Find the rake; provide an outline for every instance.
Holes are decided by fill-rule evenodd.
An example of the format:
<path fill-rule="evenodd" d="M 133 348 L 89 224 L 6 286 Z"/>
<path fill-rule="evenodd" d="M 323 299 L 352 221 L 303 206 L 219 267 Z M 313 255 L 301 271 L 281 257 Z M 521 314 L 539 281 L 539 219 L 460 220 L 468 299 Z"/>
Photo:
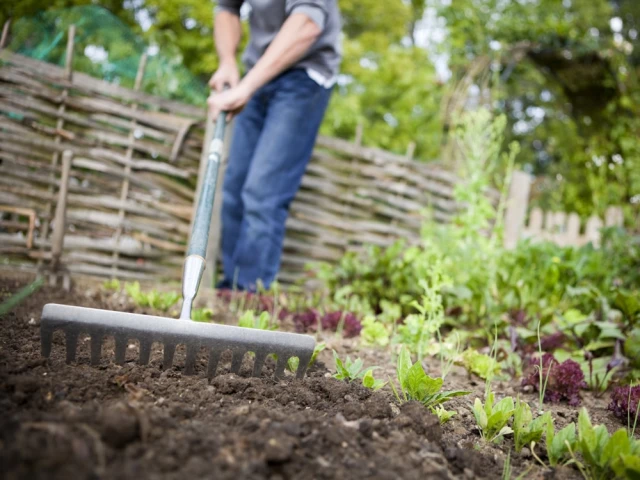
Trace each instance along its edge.
<path fill-rule="evenodd" d="M 41 341 L 42 355 L 47 358 L 51 353 L 53 334 L 57 329 L 65 333 L 67 364 L 75 360 L 79 334 L 90 335 L 90 358 L 93 365 L 100 364 L 102 343 L 105 336 L 113 336 L 115 343 L 115 360 L 117 364 L 124 364 L 128 342 L 133 339 L 139 342 L 139 364 L 148 365 L 153 342 L 161 343 L 163 347 L 163 368 L 170 368 L 173 364 L 175 349 L 180 343 L 186 347 L 184 374 L 194 375 L 197 355 L 201 348 L 208 350 L 208 363 L 207 374 L 209 378 L 215 375 L 221 354 L 230 349 L 232 353 L 231 372 L 238 374 L 246 352 L 254 352 L 253 376 L 260 376 L 266 357 L 271 354 L 276 354 L 275 377 L 282 377 L 289 358 L 296 356 L 299 360 L 296 374 L 299 379 L 304 376 L 315 347 L 315 339 L 308 335 L 270 331 L 192 321 L 191 314 L 193 301 L 197 294 L 204 269 L 209 232 L 227 117 L 226 112 L 222 112 L 216 123 L 215 132 L 209 146 L 205 177 L 199 197 L 188 250 L 183 269 L 182 284 L 183 301 L 179 320 L 170 318 L 49 303 L 44 306 L 41 319 Z"/>

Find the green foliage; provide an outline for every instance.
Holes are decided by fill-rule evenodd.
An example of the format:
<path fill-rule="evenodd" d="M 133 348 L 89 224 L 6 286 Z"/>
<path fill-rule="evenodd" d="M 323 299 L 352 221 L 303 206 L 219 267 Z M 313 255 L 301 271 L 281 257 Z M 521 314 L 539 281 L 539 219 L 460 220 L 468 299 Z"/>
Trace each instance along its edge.
<path fill-rule="evenodd" d="M 478 426 L 481 432 L 482 438 L 489 442 L 501 442 L 504 436 L 513 433 L 513 429 L 506 425 L 514 414 L 515 410 L 514 402 L 512 397 L 506 397 L 494 404 L 494 392 L 489 392 L 483 405 L 480 399 L 476 398 L 473 407 L 473 412 Z"/>
<path fill-rule="evenodd" d="M 454 411 L 449 411 L 445 409 L 442 405 L 438 405 L 431 409 L 433 413 L 437 416 L 441 425 L 445 424 L 448 421 L 458 413 Z"/>
<path fill-rule="evenodd" d="M 513 419 L 513 428 L 515 448 L 516 452 L 520 452 L 522 448 L 529 445 L 533 442 L 539 443 L 543 435 L 547 430 L 547 425 L 552 421 L 551 414 L 547 412 L 539 416 L 534 421 L 530 406 L 524 401 L 518 398 L 516 401 Z"/>
<path fill-rule="evenodd" d="M 196 308 L 192 309 L 191 316 L 191 320 L 195 321 L 204 322 L 210 322 L 213 315 L 213 311 L 208 308 L 204 307 L 202 308 Z"/>
<path fill-rule="evenodd" d="M 626 429 L 622 428 L 610 435 L 604 425 L 593 426 L 586 409 L 582 408 L 578 420 L 578 448 L 584 460 L 584 467 L 590 478 L 599 479 L 612 478 L 627 478 L 634 477 L 640 473 L 638 466 L 640 458 L 640 442 L 628 436 Z"/>
<path fill-rule="evenodd" d="M 549 464 L 553 467 L 567 464 L 572 461 L 572 453 L 575 449 L 577 440 L 576 433 L 576 427 L 574 423 L 568 425 L 556 433 L 554 429 L 553 421 L 547 422 L 546 447 Z"/>
<path fill-rule="evenodd" d="M 308 366 L 309 367 L 314 364 L 317 358 L 318 354 L 326 348 L 326 342 L 320 342 L 315 345 L 314 350 L 310 359 Z M 298 368 L 299 364 L 299 357 L 290 357 L 287 362 L 287 369 L 292 372 L 296 372 Z"/>
<path fill-rule="evenodd" d="M 120 291 L 121 289 L 121 284 L 119 280 L 114 278 L 115 279 L 106 280 L 103 282 L 102 287 L 106 290 Z"/>
<path fill-rule="evenodd" d="M 250 328 L 264 330 L 277 330 L 277 324 L 271 322 L 271 315 L 269 312 L 263 311 L 258 316 L 254 310 L 247 310 L 240 316 L 238 322 L 238 326 L 246 328 Z"/>
<path fill-rule="evenodd" d="M 367 369 L 366 372 L 362 378 L 362 382 L 364 387 L 374 390 L 378 390 L 382 388 L 386 385 L 386 382 L 374 378 L 372 371 L 374 369 Z"/>
<path fill-rule="evenodd" d="M 373 370 L 379 367 L 369 367 L 365 369 L 363 368 L 364 364 L 361 359 L 356 358 L 353 362 L 349 356 L 347 356 L 344 362 L 340 359 L 336 351 L 332 350 L 336 368 L 336 373 L 332 376 L 339 380 L 354 381 L 352 380 L 363 379 L 364 384 L 364 377 Z M 371 385 L 375 385 L 375 379 Z M 368 378 L 367 382 L 372 382 Z"/>
<path fill-rule="evenodd" d="M 384 347 L 388 345 L 390 341 L 390 335 L 386 325 L 379 321 L 372 315 L 368 315 L 362 322 L 362 329 L 360 335 L 362 342 L 366 345 Z"/>
<path fill-rule="evenodd" d="M 160 292 L 154 289 L 146 292 L 142 292 L 139 282 L 137 281 L 132 283 L 126 282 L 124 286 L 126 293 L 134 302 L 138 307 L 147 307 L 165 312 L 179 301 L 181 297 L 179 293 L 174 291 L 164 292 Z"/>
<path fill-rule="evenodd" d="M 414 401 L 420 402 L 427 407 L 433 410 L 437 406 L 455 397 L 469 394 L 471 392 L 463 391 L 441 391 L 443 384 L 443 378 L 432 378 L 426 374 L 420 362 L 412 363 L 409 350 L 403 346 L 398 357 L 396 371 L 397 379 L 400 386 L 400 394 L 396 389 L 392 381 L 391 384 L 394 394 L 399 402 Z"/>
<path fill-rule="evenodd" d="M 496 361 L 496 359 L 486 354 L 482 354 L 475 350 L 469 349 L 462 353 L 462 360 L 463 364 L 468 371 L 477 375 L 484 380 L 492 378 L 501 373 L 501 368 L 500 363 Z"/>

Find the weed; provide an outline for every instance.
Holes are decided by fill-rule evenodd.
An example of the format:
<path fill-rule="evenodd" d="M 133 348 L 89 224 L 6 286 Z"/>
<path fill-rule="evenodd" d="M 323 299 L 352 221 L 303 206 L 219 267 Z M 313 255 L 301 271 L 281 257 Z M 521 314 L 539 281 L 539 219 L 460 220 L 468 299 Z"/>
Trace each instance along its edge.
<path fill-rule="evenodd" d="M 449 411 L 445 409 L 442 405 L 438 405 L 432 408 L 432 412 L 437 416 L 441 425 L 444 424 L 452 418 L 452 417 L 458 413 L 454 411 Z"/>
<path fill-rule="evenodd" d="M 314 350 L 309 362 L 308 367 L 314 364 L 317 358 L 318 354 L 326 348 L 325 342 L 320 342 L 315 345 Z M 295 373 L 297 371 L 299 364 L 299 357 L 290 357 L 287 362 L 287 369 L 290 371 Z"/>
<path fill-rule="evenodd" d="M 381 380 L 375 379 L 372 372 L 372 369 L 368 369 L 365 374 L 362 378 L 362 382 L 364 387 L 374 390 L 378 390 L 384 387 L 388 383 Z"/>
<path fill-rule="evenodd" d="M 205 307 L 203 308 L 198 308 L 192 309 L 191 314 L 191 320 L 201 322 L 210 322 L 214 312 L 210 309 Z"/>

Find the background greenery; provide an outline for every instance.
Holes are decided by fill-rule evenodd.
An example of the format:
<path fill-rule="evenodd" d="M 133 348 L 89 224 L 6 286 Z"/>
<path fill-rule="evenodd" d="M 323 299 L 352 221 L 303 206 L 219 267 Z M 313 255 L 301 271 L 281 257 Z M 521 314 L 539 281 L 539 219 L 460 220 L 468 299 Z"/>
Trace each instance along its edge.
<path fill-rule="evenodd" d="M 585 216 L 593 211 L 602 214 L 608 205 L 624 205 L 628 225 L 637 224 L 640 201 L 640 88 L 638 84 L 640 3 L 635 0 L 391 0 L 339 0 L 345 24 L 343 46 L 345 54 L 340 82 L 321 130 L 325 134 L 353 139 L 358 124 L 363 124 L 363 144 L 404 152 L 411 141 L 416 142 L 415 156 L 423 161 L 453 162 L 449 146 L 450 130 L 463 107 L 483 105 L 507 118 L 503 147 L 515 140 L 522 147 L 516 165 L 537 175 L 533 201 L 546 208 L 574 210 Z M 166 0 L 55 0 L 26 0 L 0 4 L 0 20 L 15 19 L 11 47 L 61 64 L 65 39 L 60 34 L 70 22 L 80 23 L 75 68 L 125 84 L 132 84 L 139 55 L 149 46 L 152 57 L 145 90 L 199 104 L 207 94 L 206 82 L 218 64 L 212 41 L 213 2 L 190 0 L 177 2 Z M 89 44 L 107 51 L 107 61 L 90 61 L 85 54 Z M 69 7 L 93 5 L 91 10 Z M 94 13 L 99 6 L 105 9 L 101 14 Z"/>

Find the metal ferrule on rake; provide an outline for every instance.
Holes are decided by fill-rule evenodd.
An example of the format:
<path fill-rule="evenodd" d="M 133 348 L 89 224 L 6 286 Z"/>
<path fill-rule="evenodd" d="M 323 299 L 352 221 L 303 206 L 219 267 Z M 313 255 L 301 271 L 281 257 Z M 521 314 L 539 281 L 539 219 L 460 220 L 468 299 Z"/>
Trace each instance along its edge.
<path fill-rule="evenodd" d="M 118 364 L 124 364 L 127 346 L 130 340 L 138 340 L 140 347 L 139 363 L 144 365 L 149 362 L 152 344 L 156 342 L 163 345 L 164 353 L 163 368 L 171 368 L 176 345 L 184 344 L 186 348 L 185 374 L 194 374 L 197 352 L 204 347 L 209 355 L 207 373 L 208 378 L 215 376 L 220 355 L 227 350 L 232 350 L 231 373 L 238 373 L 246 352 L 254 352 L 253 376 L 260 376 L 266 358 L 270 353 L 277 356 L 275 376 L 282 377 L 289 358 L 298 356 L 299 362 L 297 377 L 303 378 L 315 345 L 313 337 L 299 334 L 252 329 L 192 321 L 187 322 L 168 318 L 55 304 L 48 304 L 44 307 L 41 324 L 42 355 L 48 357 L 51 351 L 53 332 L 61 329 L 66 335 L 66 354 L 67 362 L 75 361 L 78 336 L 87 333 L 91 338 L 91 364 L 100 363 L 102 342 L 105 336 L 113 336 L 115 340 L 115 359 Z"/>
<path fill-rule="evenodd" d="M 92 365 L 100 362 L 102 343 L 105 336 L 113 336 L 115 340 L 115 359 L 118 364 L 124 364 L 128 342 L 134 339 L 140 342 L 140 364 L 148 364 L 153 342 L 162 343 L 164 351 L 163 368 L 171 367 L 176 346 L 182 343 L 186 348 L 185 374 L 193 374 L 198 352 L 202 347 L 208 351 L 207 377 L 215 376 L 220 355 L 227 350 L 232 350 L 231 372 L 239 373 L 245 353 L 252 352 L 256 355 L 252 375 L 259 376 L 266 358 L 270 354 L 275 354 L 277 358 L 275 373 L 276 377 L 282 377 L 289 358 L 298 356 L 299 362 L 297 377 L 303 378 L 314 349 L 315 341 L 312 336 L 191 321 L 192 304 L 197 294 L 204 267 L 212 212 L 226 122 L 226 113 L 222 112 L 216 124 L 214 137 L 210 143 L 206 172 L 198 200 L 188 251 L 183 270 L 183 303 L 179 320 L 145 315 L 53 304 L 44 305 L 41 321 L 42 354 L 46 357 L 50 355 L 54 330 L 63 330 L 66 337 L 66 356 L 68 363 L 75 359 L 79 334 L 88 334 L 90 339 Z"/>

